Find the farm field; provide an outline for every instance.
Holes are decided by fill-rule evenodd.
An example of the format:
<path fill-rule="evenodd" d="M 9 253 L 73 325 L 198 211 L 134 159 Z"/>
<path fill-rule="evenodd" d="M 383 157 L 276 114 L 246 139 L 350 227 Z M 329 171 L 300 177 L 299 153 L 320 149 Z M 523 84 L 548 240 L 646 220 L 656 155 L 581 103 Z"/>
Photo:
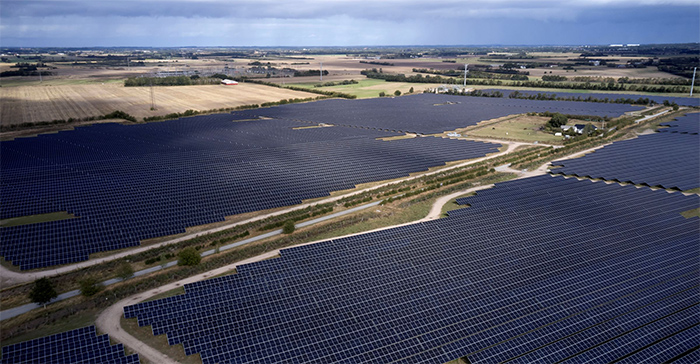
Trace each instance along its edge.
<path fill-rule="evenodd" d="M 59 119 L 82 118 L 107 114 L 117 110 L 124 111 L 140 120 L 144 117 L 180 112 L 190 109 L 202 111 L 223 108 L 230 108 L 242 105 L 276 101 L 283 99 L 315 97 L 319 95 L 297 91 L 253 84 L 241 84 L 234 86 L 211 85 L 158 87 L 154 87 L 156 110 L 151 110 L 151 96 L 149 87 L 127 87 L 113 82 L 103 84 L 83 84 L 48 86 L 24 86 L 0 88 L 0 107 L 3 111 L 0 117 L 0 124 L 7 125 L 48 121 Z"/>

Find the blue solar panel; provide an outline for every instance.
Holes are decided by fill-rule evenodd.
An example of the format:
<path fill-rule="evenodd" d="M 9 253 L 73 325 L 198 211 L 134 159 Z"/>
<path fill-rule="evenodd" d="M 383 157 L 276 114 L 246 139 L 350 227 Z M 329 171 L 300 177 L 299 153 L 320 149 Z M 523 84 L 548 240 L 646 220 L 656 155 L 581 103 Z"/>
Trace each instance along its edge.
<path fill-rule="evenodd" d="M 657 104 L 661 104 L 665 101 L 683 106 L 691 106 L 696 107 L 700 106 L 700 99 L 687 97 L 675 97 L 663 95 L 649 95 L 618 93 L 601 93 L 597 92 L 589 93 L 577 93 L 554 90 L 546 91 L 518 90 L 507 89 L 486 89 L 482 92 L 488 92 L 499 91 L 503 93 L 503 97 L 508 97 L 512 92 L 516 91 L 524 95 L 536 95 L 540 94 L 549 95 L 554 95 L 561 98 L 572 98 L 584 101 L 589 97 L 601 100 L 607 99 L 611 101 L 619 99 L 630 99 L 635 101 L 641 98 L 650 100 Z"/>
<path fill-rule="evenodd" d="M 531 112 L 559 112 L 564 114 L 608 116 L 617 117 L 627 112 L 641 110 L 643 107 L 620 104 L 588 103 L 569 101 L 540 101 L 500 98 L 467 97 L 433 94 L 418 94 L 395 98 L 381 98 L 357 100 L 347 100 L 335 99 L 303 104 L 286 105 L 274 107 L 234 112 L 237 117 L 250 117 L 261 116 L 309 121 L 317 123 L 322 122 L 342 125 L 373 128 L 381 130 L 423 133 L 423 134 L 438 133 L 477 124 L 478 122 L 515 114 L 521 114 Z"/>
<path fill-rule="evenodd" d="M 675 133 L 688 134 L 696 134 L 700 133 L 700 113 L 693 113 L 680 117 L 679 117 L 672 121 L 671 122 L 661 123 L 660 126 L 667 126 L 667 128 L 659 128 L 658 131 L 661 132 Z"/>
<path fill-rule="evenodd" d="M 652 135 L 643 135 L 635 139 L 616 142 L 581 158 L 553 162 L 552 166 L 564 166 L 560 168 L 552 169 L 552 173 L 604 179 L 653 186 L 661 186 L 665 188 L 677 188 L 681 190 L 688 190 L 700 187 L 700 138 L 696 135 L 665 133 L 660 133 Z"/>
<path fill-rule="evenodd" d="M 383 141 L 376 138 L 398 135 L 390 132 L 350 127 L 296 128 L 309 126 L 308 123 L 283 119 L 242 121 L 228 113 L 195 117 L 166 122 L 135 125 L 103 124 L 52 134 L 0 143 L 2 178 L 0 182 L 0 219 L 62 211 L 76 215 L 74 219 L 0 228 L 0 254 L 24 270 L 87 260 L 91 253 L 137 246 L 141 240 L 185 232 L 186 227 L 223 221 L 225 216 L 298 204 L 307 199 L 328 196 L 331 191 L 350 189 L 359 184 L 402 177 L 453 161 L 474 158 L 498 151 L 498 144 L 428 137 L 389 141 Z"/>
<path fill-rule="evenodd" d="M 122 344 L 111 345 L 108 335 L 97 335 L 94 325 L 41 338 L 2 347 L 2 364 L 28 363 L 120 363 L 125 364 L 140 363 L 138 354 L 126 356 Z"/>
<path fill-rule="evenodd" d="M 472 363 L 490 363 L 514 359 L 521 362 L 566 360 L 623 359 L 657 344 L 669 349 L 663 359 L 692 348 L 684 334 L 698 324 L 699 248 L 698 218 L 685 219 L 679 213 L 700 206 L 700 197 L 561 177 L 544 176 L 501 183 L 462 201 L 472 206 L 458 210 L 448 218 L 282 250 L 280 258 L 241 266 L 237 274 L 187 285 L 185 294 L 126 307 L 125 318 L 138 318 L 139 326 L 151 325 L 155 335 L 166 334 L 170 345 L 183 344 L 186 354 L 200 353 L 204 363 L 229 362 L 445 362 L 464 356 Z"/>

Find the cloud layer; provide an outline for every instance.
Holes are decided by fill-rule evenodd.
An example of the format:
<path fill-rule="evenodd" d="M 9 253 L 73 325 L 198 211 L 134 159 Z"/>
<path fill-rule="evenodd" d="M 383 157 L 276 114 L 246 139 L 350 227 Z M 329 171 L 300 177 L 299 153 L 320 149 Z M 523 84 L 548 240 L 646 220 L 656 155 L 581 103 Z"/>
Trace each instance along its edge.
<path fill-rule="evenodd" d="M 353 1 L 349 0 L 306 0 L 296 1 L 262 0 L 220 1 L 216 0 L 102 1 L 25 1 L 5 0 L 0 15 L 0 43 L 4 46 L 276 46 L 307 46 L 453 44 L 582 44 L 699 42 L 700 8 L 695 1 L 623 0 L 519 1 L 509 0 L 434 0 L 430 1 L 398 0 Z"/>

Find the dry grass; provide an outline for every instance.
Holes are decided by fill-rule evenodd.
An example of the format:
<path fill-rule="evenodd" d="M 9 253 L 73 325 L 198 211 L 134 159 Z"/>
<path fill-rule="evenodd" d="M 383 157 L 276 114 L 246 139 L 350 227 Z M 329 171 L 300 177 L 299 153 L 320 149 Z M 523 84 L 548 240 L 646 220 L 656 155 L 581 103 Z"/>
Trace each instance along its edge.
<path fill-rule="evenodd" d="M 121 110 L 140 119 L 144 117 L 180 112 L 190 109 L 202 111 L 223 108 L 229 108 L 247 104 L 257 104 L 284 99 L 314 97 L 318 95 L 308 93 L 253 84 L 240 84 L 236 86 L 209 85 L 195 86 L 154 87 L 157 110 L 150 110 L 151 106 L 150 87 L 126 87 L 113 83 L 104 84 L 86 84 L 47 86 L 24 86 L 0 88 L 0 107 L 3 111 L 0 117 L 0 124 L 7 125 L 74 118 L 80 118 L 103 115 L 117 110 Z"/>

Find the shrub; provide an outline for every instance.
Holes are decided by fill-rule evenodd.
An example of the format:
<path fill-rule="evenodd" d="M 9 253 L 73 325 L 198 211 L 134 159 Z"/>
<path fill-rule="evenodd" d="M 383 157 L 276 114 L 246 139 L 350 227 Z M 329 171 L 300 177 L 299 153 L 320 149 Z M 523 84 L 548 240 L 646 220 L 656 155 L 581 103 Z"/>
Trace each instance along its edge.
<path fill-rule="evenodd" d="M 94 295 L 98 293 L 104 287 L 99 283 L 96 278 L 92 277 L 87 277 L 79 282 L 81 294 L 84 296 L 89 297 Z"/>
<path fill-rule="evenodd" d="M 201 256 L 194 247 L 189 247 L 184 249 L 178 253 L 178 265 L 185 266 L 195 266 L 199 264 L 201 260 Z"/>
<path fill-rule="evenodd" d="M 134 271 L 131 265 L 126 261 L 122 261 L 118 267 L 116 272 L 118 277 L 122 279 L 122 280 L 126 280 L 132 277 L 134 273 Z"/>
<path fill-rule="evenodd" d="M 29 297 L 33 302 L 44 306 L 53 299 L 57 297 L 57 293 L 54 288 L 52 282 L 47 278 L 40 278 L 35 282 L 33 287 L 29 294 Z"/>
<path fill-rule="evenodd" d="M 295 230 L 295 225 L 293 221 L 292 220 L 288 220 L 284 223 L 283 227 L 283 231 L 281 231 L 285 234 L 290 234 L 294 232 Z"/>

